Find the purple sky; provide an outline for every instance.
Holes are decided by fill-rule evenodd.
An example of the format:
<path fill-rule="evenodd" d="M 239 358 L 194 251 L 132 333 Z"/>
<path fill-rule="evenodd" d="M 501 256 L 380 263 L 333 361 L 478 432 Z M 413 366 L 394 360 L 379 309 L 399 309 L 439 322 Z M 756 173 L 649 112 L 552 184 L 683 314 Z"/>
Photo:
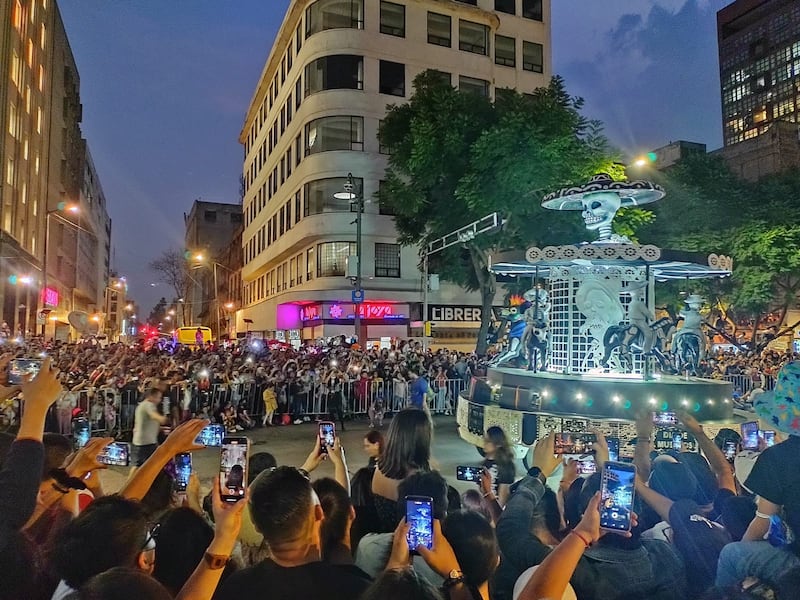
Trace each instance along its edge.
<path fill-rule="evenodd" d="M 113 225 L 114 268 L 129 279 L 131 295 L 138 301 L 145 316 L 159 297 L 170 292 L 147 268 L 147 263 L 164 249 L 183 246 L 183 212 L 188 212 L 194 199 L 236 203 L 243 156 L 237 139 L 252 93 L 289 0 L 195 0 L 191 2 L 80 0 L 60 0 L 60 6 L 80 73 L 84 136 L 88 139 L 109 204 Z M 554 72 L 565 77 L 571 93 L 585 97 L 587 115 L 605 122 L 608 136 L 624 152 L 635 154 L 681 138 L 706 143 L 713 149 L 721 144 L 715 14 L 728 0 L 613 0 L 553 0 Z"/>

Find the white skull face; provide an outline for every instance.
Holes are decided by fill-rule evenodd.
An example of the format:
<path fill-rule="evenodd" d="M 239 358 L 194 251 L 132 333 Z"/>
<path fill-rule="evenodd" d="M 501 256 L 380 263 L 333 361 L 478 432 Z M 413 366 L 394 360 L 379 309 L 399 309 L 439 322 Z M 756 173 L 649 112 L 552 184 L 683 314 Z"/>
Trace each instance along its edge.
<path fill-rule="evenodd" d="M 596 230 L 604 226 L 610 226 L 618 209 L 620 208 L 621 202 L 619 195 L 613 192 L 598 192 L 589 194 L 582 199 L 583 209 L 582 216 L 585 222 L 585 225 L 588 230 Z"/>

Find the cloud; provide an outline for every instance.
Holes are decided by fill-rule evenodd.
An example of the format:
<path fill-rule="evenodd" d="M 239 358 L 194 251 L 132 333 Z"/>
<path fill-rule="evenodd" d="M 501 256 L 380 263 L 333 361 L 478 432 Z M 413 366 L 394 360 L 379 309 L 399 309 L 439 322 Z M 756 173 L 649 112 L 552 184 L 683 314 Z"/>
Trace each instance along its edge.
<path fill-rule="evenodd" d="M 715 148 L 721 140 L 715 12 L 728 2 L 724 0 L 660 0 L 646 4 L 639 0 L 604 3 L 602 9 L 578 0 L 566 0 L 554 15 L 554 71 L 565 77 L 570 92 L 585 97 L 587 115 L 604 121 L 610 138 L 626 152 L 635 153 L 662 145 L 672 140 L 685 139 L 704 142 Z M 583 12 L 579 22 L 572 23 L 579 3 Z M 574 26 L 579 31 L 568 34 L 563 30 Z M 581 39 L 580 49 L 570 40 Z"/>

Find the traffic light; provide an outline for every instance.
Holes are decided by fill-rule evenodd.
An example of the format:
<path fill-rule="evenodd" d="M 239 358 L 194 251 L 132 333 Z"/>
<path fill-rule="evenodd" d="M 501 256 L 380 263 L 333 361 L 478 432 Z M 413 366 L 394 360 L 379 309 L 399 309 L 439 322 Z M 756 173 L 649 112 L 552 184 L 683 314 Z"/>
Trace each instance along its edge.
<path fill-rule="evenodd" d="M 18 277 L 19 276 L 11 274 L 13 275 L 9 275 L 8 279 L 9 283 L 13 285 L 17 285 L 18 281 Z"/>

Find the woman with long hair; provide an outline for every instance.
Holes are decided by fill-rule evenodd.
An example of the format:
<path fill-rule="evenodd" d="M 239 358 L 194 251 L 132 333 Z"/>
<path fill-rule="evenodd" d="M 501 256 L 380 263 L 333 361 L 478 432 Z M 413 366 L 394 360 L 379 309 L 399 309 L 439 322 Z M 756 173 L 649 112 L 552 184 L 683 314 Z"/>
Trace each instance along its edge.
<path fill-rule="evenodd" d="M 497 426 L 492 426 L 485 431 L 483 448 L 485 455 L 483 466 L 490 474 L 492 478 L 492 491 L 500 506 L 504 507 L 510 495 L 510 487 L 515 478 L 515 467 L 514 463 L 515 457 L 509 441 L 503 429 Z"/>
<path fill-rule="evenodd" d="M 372 468 L 376 467 L 378 459 L 382 453 L 385 442 L 383 434 L 375 429 L 368 431 L 363 440 L 363 448 L 368 457 L 368 467 Z"/>
<path fill-rule="evenodd" d="M 374 494 L 375 504 L 381 526 L 379 533 L 393 532 L 398 523 L 396 503 L 398 499 L 397 489 L 400 482 L 408 476 L 418 472 L 430 470 L 430 454 L 432 438 L 432 426 L 429 418 L 425 412 L 415 409 L 407 409 L 398 412 L 393 418 L 389 426 L 383 451 L 377 461 L 377 465 L 372 480 L 372 490 Z"/>

